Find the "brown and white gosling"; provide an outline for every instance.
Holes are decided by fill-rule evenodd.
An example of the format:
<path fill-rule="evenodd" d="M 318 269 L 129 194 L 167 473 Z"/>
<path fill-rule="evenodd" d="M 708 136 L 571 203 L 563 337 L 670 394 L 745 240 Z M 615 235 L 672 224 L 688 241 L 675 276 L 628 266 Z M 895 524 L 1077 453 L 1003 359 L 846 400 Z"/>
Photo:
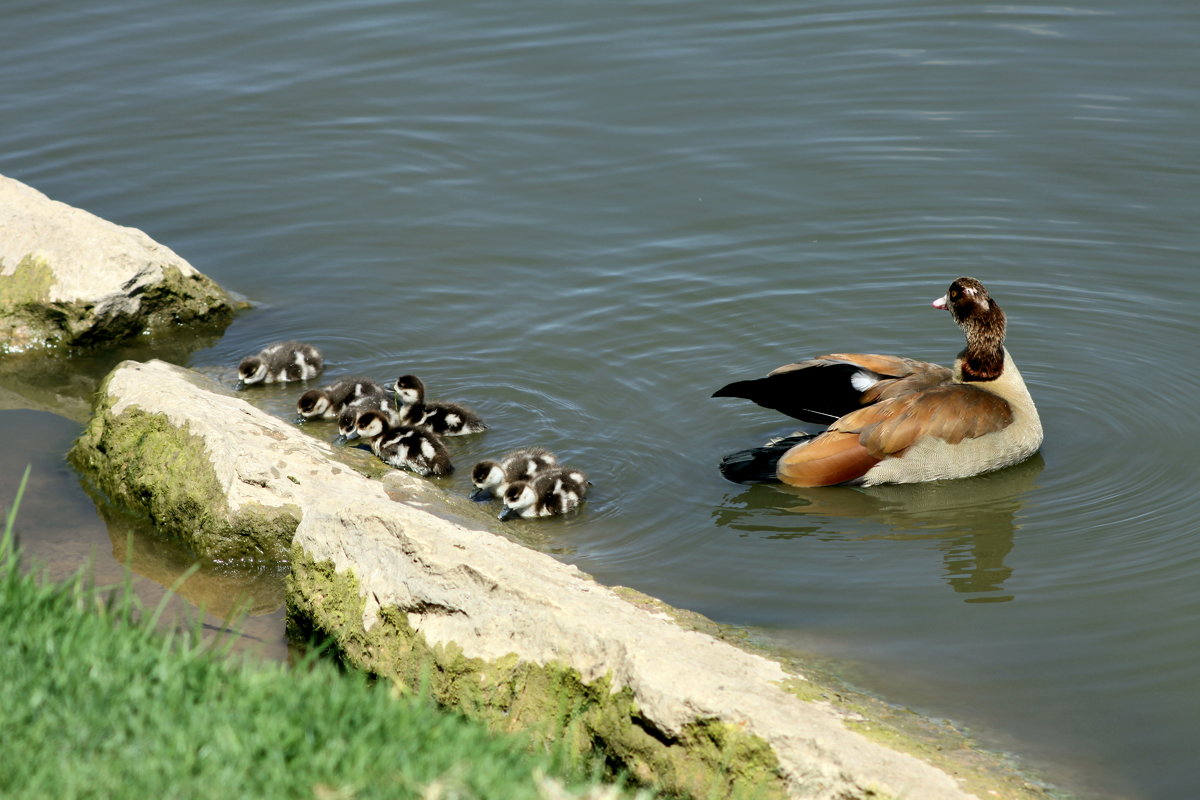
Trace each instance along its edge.
<path fill-rule="evenodd" d="M 337 442 L 342 443 L 359 438 L 358 421 L 361 415 L 369 411 L 381 411 L 393 426 L 401 424 L 395 399 L 385 391 L 377 394 L 367 394 L 347 404 L 338 417 L 339 436 Z"/>
<path fill-rule="evenodd" d="M 423 476 L 441 476 L 448 475 L 454 470 L 445 447 L 438 435 L 428 430 L 407 425 L 393 426 L 384 412 L 377 410 L 368 410 L 358 417 L 358 436 L 368 440 L 375 455 L 391 466 L 412 471 Z"/>
<path fill-rule="evenodd" d="M 399 405 L 400 421 L 405 424 L 423 427 L 443 436 L 453 436 L 477 433 L 488 429 L 482 419 L 473 411 L 460 405 L 446 402 L 425 403 L 425 385 L 416 375 L 401 375 L 392 385 Z"/>
<path fill-rule="evenodd" d="M 362 398 L 369 396 L 386 397 L 386 391 L 382 385 L 370 378 L 359 376 L 342 378 L 327 386 L 306 391 L 297 401 L 297 413 L 301 420 L 323 419 L 328 420 L 337 419 L 347 405 Z"/>
<path fill-rule="evenodd" d="M 828 425 L 820 434 L 794 436 L 726 456 L 719 467 L 725 477 L 736 482 L 780 482 L 800 487 L 922 482 L 973 476 L 1015 464 L 1035 454 L 1044 436 L 1036 408 L 1022 377 L 1004 345 L 1007 317 L 979 280 L 960 276 L 932 306 L 948 310 L 965 335 L 966 345 L 951 368 L 895 356 L 868 354 L 834 354 L 780 367 L 763 378 L 733 382 L 713 395 L 740 397 L 806 421 Z"/>
<path fill-rule="evenodd" d="M 248 356 L 241 361 L 238 368 L 239 383 L 238 388 L 261 383 L 278 383 L 308 380 L 320 374 L 324 366 L 323 357 L 315 346 L 297 341 L 284 341 L 268 345 L 255 355 Z"/>
<path fill-rule="evenodd" d="M 504 507 L 498 518 L 503 521 L 516 517 L 527 518 L 547 517 L 565 514 L 578 508 L 585 497 L 590 484 L 585 473 L 576 469 L 557 467 L 540 473 L 531 480 L 511 483 L 506 489 L 503 496 Z"/>
<path fill-rule="evenodd" d="M 557 458 L 552 452 L 539 447 L 527 447 L 511 451 L 503 455 L 497 460 L 483 460 L 476 464 L 472 471 L 472 482 L 475 488 L 470 495 L 471 500 L 481 501 L 494 497 L 502 497 L 509 484 L 519 481 L 528 481 L 540 472 L 557 465 Z"/>

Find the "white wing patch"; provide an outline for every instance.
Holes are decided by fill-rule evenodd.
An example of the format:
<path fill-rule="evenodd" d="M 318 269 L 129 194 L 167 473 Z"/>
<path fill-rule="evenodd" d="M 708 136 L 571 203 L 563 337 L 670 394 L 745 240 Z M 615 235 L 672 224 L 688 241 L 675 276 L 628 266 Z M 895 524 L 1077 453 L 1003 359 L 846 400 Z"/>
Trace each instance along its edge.
<path fill-rule="evenodd" d="M 850 380 L 852 387 L 859 392 L 863 392 L 872 387 L 879 380 L 879 376 L 872 372 L 865 370 L 861 370 L 851 375 Z"/>

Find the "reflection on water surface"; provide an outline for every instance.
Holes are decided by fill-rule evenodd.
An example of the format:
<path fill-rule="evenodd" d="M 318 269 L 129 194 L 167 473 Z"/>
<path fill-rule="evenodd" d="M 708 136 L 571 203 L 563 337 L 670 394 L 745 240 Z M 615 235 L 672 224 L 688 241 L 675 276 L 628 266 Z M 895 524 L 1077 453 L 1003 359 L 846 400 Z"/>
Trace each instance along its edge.
<path fill-rule="evenodd" d="M 945 580 L 954 591 L 966 595 L 964 602 L 1006 602 L 1014 598 L 1003 589 L 1013 569 L 1004 562 L 1013 548 L 1013 537 L 1026 493 L 1033 489 L 1045 463 L 1039 454 L 1021 464 L 994 473 L 965 480 L 898 486 L 801 488 L 782 485 L 760 485 L 749 487 L 712 512 L 718 526 L 760 534 L 772 539 L 811 537 L 826 540 L 848 538 L 933 542 L 942 555 Z M 881 526 L 864 534 L 859 522 L 870 519 Z M 852 530 L 839 531 L 838 519 L 855 520 Z"/>

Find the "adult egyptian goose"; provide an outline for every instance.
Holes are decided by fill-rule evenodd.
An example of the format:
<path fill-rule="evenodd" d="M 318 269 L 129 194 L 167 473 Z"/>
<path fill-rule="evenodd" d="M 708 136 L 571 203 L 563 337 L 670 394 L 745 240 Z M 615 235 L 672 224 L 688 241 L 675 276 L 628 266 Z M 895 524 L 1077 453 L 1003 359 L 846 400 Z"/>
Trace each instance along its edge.
<path fill-rule="evenodd" d="M 309 379 L 318 375 L 324 367 L 323 357 L 315 346 L 297 341 L 275 342 L 265 347 L 257 354 L 245 357 L 238 365 L 239 388 L 260 383 L 290 382 Z"/>
<path fill-rule="evenodd" d="M 741 397 L 805 421 L 829 424 L 824 432 L 814 435 L 798 434 L 724 457 L 721 473 L 734 482 L 779 482 L 802 487 L 920 482 L 972 476 L 1015 464 L 1036 453 L 1044 436 L 1035 405 L 1005 345 L 1005 314 L 977 279 L 960 276 L 932 306 L 949 311 L 966 336 L 966 346 L 951 368 L 905 358 L 870 354 L 834 354 L 780 367 L 763 378 L 730 383 L 713 395 Z"/>

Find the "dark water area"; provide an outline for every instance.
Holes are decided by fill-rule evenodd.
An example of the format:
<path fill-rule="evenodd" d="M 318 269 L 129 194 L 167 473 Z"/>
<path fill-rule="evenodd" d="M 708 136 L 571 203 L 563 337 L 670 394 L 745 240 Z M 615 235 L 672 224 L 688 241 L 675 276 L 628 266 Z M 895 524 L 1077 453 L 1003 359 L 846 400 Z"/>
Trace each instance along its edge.
<path fill-rule="evenodd" d="M 110 220 L 142 229 L 257 306 L 224 332 L 158 355 L 230 383 L 236 361 L 274 339 L 300 338 L 320 346 L 330 364 L 325 376 L 420 374 L 433 397 L 467 403 L 483 414 L 492 429 L 455 445 L 459 467 L 523 444 L 544 445 L 590 473 L 595 486 L 583 514 L 564 520 L 515 523 L 514 535 L 594 575 L 747 629 L 783 648 L 836 660 L 853 683 L 926 714 L 955 720 L 988 747 L 1011 752 L 1032 771 L 1084 798 L 1182 798 L 1200 795 L 1193 763 L 1200 727 L 1200 551 L 1195 497 L 1200 283 L 1197 6 L 1176 0 L 1088 5 L 652 3 L 620 8 L 575 2 L 266 4 L 243 8 L 120 0 L 79 10 L 31 2 L 8 3 L 0 33 L 0 172 Z M 958 330 L 928 303 L 963 273 L 980 278 L 1009 315 L 1009 346 L 1040 409 L 1047 439 L 1037 459 L 997 474 L 935 485 L 799 491 L 727 484 L 714 469 L 722 454 L 795 429 L 790 420 L 743 402 L 709 397 L 721 384 L 824 352 L 884 352 L 949 363 L 962 344 Z M 20 535 L 61 570 L 95 552 L 95 569 L 120 571 L 114 540 L 129 538 L 61 458 L 82 422 L 102 359 L 43 379 L 0 372 L 1 496 L 6 504 L 26 463 L 34 464 Z M 289 387 L 245 393 L 254 404 L 286 416 L 300 391 Z M 262 609 L 257 636 L 282 649 L 281 612 Z M 465 494 L 465 468 L 446 487 Z"/>

